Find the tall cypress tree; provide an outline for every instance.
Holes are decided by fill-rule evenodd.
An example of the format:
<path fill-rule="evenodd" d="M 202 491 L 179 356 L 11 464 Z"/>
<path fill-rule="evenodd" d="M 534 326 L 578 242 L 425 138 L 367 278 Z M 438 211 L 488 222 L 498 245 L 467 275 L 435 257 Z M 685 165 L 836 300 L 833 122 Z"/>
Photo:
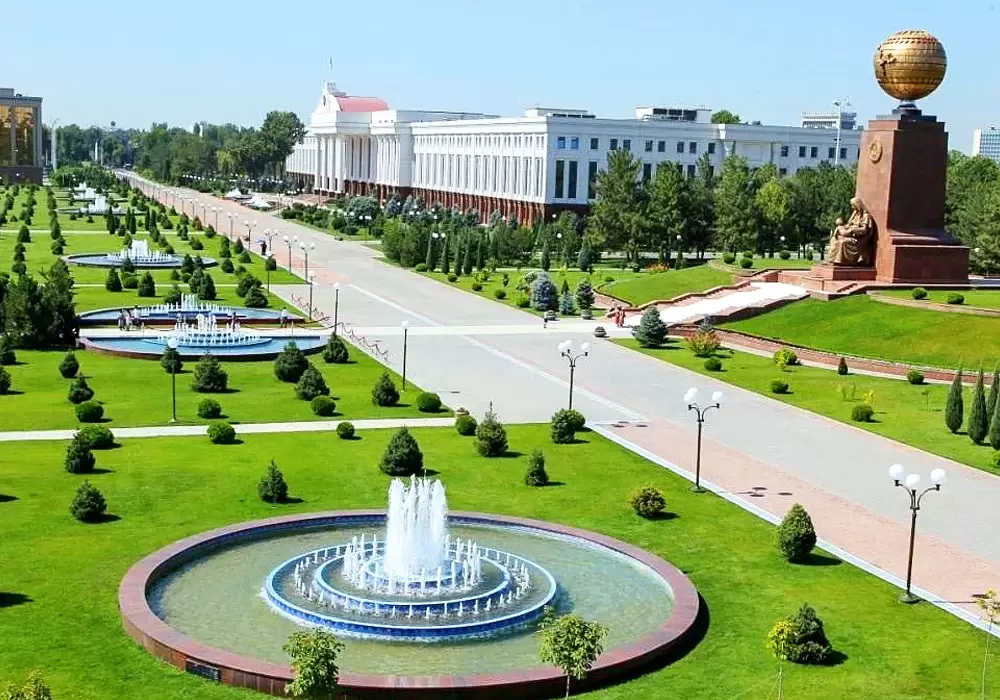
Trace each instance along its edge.
<path fill-rule="evenodd" d="M 998 395 L 1000 395 L 1000 367 L 996 367 L 994 372 L 986 402 L 986 407 L 988 415 L 992 417 L 995 411 Z"/>
<path fill-rule="evenodd" d="M 1000 450 L 1000 410 L 994 410 L 990 421 L 988 435 L 988 440 L 993 449 Z"/>
<path fill-rule="evenodd" d="M 977 444 L 981 444 L 987 435 L 989 426 L 989 415 L 987 411 L 987 407 L 983 380 L 984 380 L 982 367 L 981 367 L 974 390 L 972 405 L 970 412 L 968 430 L 969 437 Z"/>
<path fill-rule="evenodd" d="M 956 374 L 949 391 L 945 409 L 945 421 L 946 425 L 951 432 L 955 433 L 961 428 L 963 420 L 964 408 L 963 401 L 962 372 L 961 367 Z"/>

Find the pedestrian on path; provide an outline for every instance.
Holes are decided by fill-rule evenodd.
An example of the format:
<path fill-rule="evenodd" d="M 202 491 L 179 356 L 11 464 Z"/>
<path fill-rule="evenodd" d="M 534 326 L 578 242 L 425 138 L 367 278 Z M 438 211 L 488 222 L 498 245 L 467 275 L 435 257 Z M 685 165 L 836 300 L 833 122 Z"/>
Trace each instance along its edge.
<path fill-rule="evenodd" d="M 265 240 L 261 240 L 260 243 L 261 256 L 263 257 L 266 256 L 267 247 L 267 243 Z"/>
<path fill-rule="evenodd" d="M 125 331 L 126 327 L 125 310 L 120 308 L 120 312 L 118 318 L 118 331 Z"/>
<path fill-rule="evenodd" d="M 287 323 L 288 317 L 287 309 L 282 308 L 279 318 L 279 324 L 280 328 L 285 328 Z"/>

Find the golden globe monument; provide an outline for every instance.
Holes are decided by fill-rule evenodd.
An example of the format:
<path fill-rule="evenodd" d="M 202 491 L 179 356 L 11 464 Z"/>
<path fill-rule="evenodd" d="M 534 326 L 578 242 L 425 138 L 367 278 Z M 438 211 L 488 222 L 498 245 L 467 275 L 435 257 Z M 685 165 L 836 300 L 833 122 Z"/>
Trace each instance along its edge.
<path fill-rule="evenodd" d="M 874 256 L 864 257 L 864 264 L 843 264 L 835 260 L 814 268 L 821 278 L 834 280 L 865 280 L 889 283 L 968 284 L 969 250 L 944 230 L 944 220 L 948 141 L 943 122 L 921 112 L 913 102 L 931 94 L 940 84 L 945 76 L 947 60 L 943 45 L 926 31 L 907 30 L 892 35 L 880 44 L 873 58 L 875 76 L 882 90 L 901 102 L 891 113 L 871 120 L 861 139 L 856 195 L 874 230 Z"/>

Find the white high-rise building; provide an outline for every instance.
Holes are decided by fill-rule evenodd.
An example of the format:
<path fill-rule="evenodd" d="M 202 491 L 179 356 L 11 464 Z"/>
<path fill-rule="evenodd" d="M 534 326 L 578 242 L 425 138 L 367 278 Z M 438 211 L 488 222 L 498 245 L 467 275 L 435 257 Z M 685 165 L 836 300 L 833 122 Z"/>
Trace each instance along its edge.
<path fill-rule="evenodd" d="M 1000 162 L 1000 130 L 996 127 L 990 127 L 987 129 L 975 129 L 973 133 L 973 145 L 972 152 L 973 156 L 982 156 L 987 157 L 995 161 Z"/>
<path fill-rule="evenodd" d="M 492 210 L 527 221 L 563 210 L 585 211 L 594 196 L 594 182 L 612 150 L 630 150 L 641 162 L 641 178 L 650 179 L 660 163 L 677 163 L 687 176 L 694 177 L 700 157 L 707 156 L 709 167 L 717 171 L 728 154 L 742 154 L 754 168 L 772 162 L 782 175 L 826 161 L 848 166 L 857 162 L 860 131 L 843 131 L 838 155 L 836 130 L 780 126 L 710 123 L 711 111 L 705 108 L 639 107 L 634 119 L 603 119 L 581 109 L 530 107 L 523 116 L 501 117 L 479 113 L 396 110 L 379 98 L 349 96 L 326 82 L 310 122 L 308 135 L 287 160 L 286 172 L 298 176 L 303 187 L 324 194 L 371 194 L 381 199 L 419 195 L 428 203 L 477 210 L 485 218 Z"/>

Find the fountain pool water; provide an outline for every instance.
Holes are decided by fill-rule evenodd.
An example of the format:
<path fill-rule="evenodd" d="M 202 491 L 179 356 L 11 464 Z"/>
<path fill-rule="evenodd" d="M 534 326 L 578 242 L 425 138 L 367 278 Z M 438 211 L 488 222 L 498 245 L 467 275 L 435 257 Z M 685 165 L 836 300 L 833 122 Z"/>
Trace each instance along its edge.
<path fill-rule="evenodd" d="M 119 251 L 100 254 L 80 254 L 63 256 L 67 262 L 83 266 L 98 267 L 121 267 L 129 260 L 136 268 L 155 269 L 165 269 L 180 268 L 184 260 L 183 256 L 165 253 L 151 248 L 147 239 L 139 239 L 131 242 L 130 246 Z M 207 267 L 215 265 L 216 261 L 210 258 L 201 258 L 202 266 Z"/>
<path fill-rule="evenodd" d="M 242 330 L 240 323 L 233 318 L 229 325 L 219 327 L 215 313 L 197 314 L 193 324 L 178 319 L 172 331 L 151 336 L 142 340 L 161 346 L 166 346 L 172 340 L 176 341 L 178 348 L 193 348 L 205 350 L 216 348 L 244 348 L 265 343 L 270 340 L 255 332 Z"/>
<path fill-rule="evenodd" d="M 232 317 L 257 323 L 278 322 L 282 316 L 280 310 L 265 308 L 231 307 L 200 300 L 196 294 L 183 294 L 179 303 L 164 303 L 138 307 L 138 316 L 145 325 L 174 325 L 178 320 L 195 323 L 198 315 L 212 314 L 221 321 L 227 321 Z M 78 318 L 82 325 L 112 325 L 116 322 L 121 309 L 99 309 L 78 314 Z M 299 316 L 292 316 L 295 321 L 299 321 Z M 133 314 L 137 309 L 132 309 Z"/>

